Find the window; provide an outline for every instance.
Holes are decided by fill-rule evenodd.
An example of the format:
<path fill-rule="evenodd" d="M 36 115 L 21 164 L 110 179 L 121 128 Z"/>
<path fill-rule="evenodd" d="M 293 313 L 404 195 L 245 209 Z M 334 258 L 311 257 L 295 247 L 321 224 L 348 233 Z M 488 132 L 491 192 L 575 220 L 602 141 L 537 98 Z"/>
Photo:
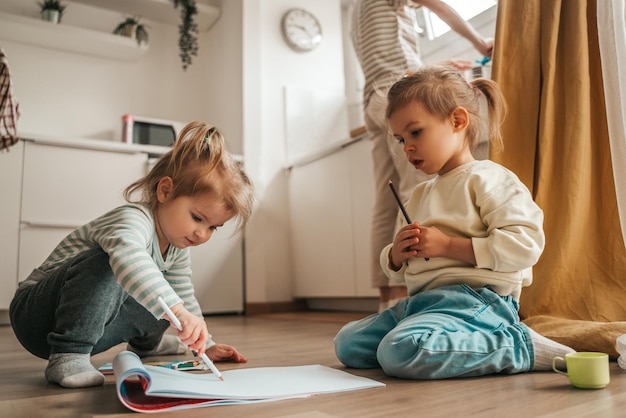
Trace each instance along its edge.
<path fill-rule="evenodd" d="M 496 5 L 497 0 L 444 0 L 444 2 L 451 6 L 464 20 L 469 20 L 485 11 L 486 10 Z M 427 36 L 431 40 L 432 40 L 450 31 L 450 27 L 445 23 L 435 14 L 424 8 L 420 8 L 423 10 Z"/>

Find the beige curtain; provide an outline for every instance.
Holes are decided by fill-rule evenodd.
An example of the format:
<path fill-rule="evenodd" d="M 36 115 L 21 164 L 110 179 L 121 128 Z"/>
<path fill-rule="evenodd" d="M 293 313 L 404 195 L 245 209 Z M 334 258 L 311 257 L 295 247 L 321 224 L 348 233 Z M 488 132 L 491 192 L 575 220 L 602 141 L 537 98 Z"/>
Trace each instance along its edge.
<path fill-rule="evenodd" d="M 615 338 L 626 331 L 626 313 L 626 252 L 622 238 L 617 206 L 608 133 L 596 20 L 596 0 L 499 0 L 492 76 L 500 85 L 508 102 L 509 112 L 503 128 L 505 151 L 489 157 L 513 170 L 530 189 L 545 215 L 546 248 L 534 271 L 534 283 L 522 292 L 520 315 L 525 322 L 543 334 L 565 343 L 578 350 L 605 351 L 615 356 Z"/>

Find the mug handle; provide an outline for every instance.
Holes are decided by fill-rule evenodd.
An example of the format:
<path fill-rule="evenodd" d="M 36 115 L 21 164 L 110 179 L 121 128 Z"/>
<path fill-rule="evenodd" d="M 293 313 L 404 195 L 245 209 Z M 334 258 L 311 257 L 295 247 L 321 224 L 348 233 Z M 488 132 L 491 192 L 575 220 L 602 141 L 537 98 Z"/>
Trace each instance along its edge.
<path fill-rule="evenodd" d="M 552 369 L 556 372 L 563 375 L 568 376 L 567 372 L 562 371 L 558 369 L 557 370 L 556 364 L 557 360 L 561 360 L 561 361 L 565 362 L 565 360 L 563 357 L 557 356 L 553 358 L 552 363 Z"/>

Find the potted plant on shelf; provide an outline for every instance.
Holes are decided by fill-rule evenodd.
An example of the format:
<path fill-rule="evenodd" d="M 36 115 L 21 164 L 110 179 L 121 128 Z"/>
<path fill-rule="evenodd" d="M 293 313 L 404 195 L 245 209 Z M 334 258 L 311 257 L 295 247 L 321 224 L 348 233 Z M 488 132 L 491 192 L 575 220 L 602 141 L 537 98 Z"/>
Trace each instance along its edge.
<path fill-rule="evenodd" d="M 129 37 L 137 41 L 138 45 L 147 44 L 149 39 L 147 28 L 144 24 L 140 23 L 142 17 L 128 17 L 122 22 L 114 29 L 113 33 L 124 36 Z"/>
<path fill-rule="evenodd" d="M 41 15 L 43 20 L 55 23 L 60 23 L 62 16 L 64 11 L 67 6 L 61 4 L 59 0 L 45 0 L 39 3 Z"/>

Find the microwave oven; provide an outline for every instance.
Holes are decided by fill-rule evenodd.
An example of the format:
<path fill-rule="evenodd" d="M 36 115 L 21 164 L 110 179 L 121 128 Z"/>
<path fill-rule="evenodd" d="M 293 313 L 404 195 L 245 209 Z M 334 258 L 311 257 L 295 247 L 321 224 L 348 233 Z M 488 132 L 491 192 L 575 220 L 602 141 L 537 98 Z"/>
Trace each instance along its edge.
<path fill-rule="evenodd" d="M 171 147 L 174 143 L 178 135 L 186 123 L 174 121 L 127 114 L 122 116 L 122 141 L 128 143 Z"/>

